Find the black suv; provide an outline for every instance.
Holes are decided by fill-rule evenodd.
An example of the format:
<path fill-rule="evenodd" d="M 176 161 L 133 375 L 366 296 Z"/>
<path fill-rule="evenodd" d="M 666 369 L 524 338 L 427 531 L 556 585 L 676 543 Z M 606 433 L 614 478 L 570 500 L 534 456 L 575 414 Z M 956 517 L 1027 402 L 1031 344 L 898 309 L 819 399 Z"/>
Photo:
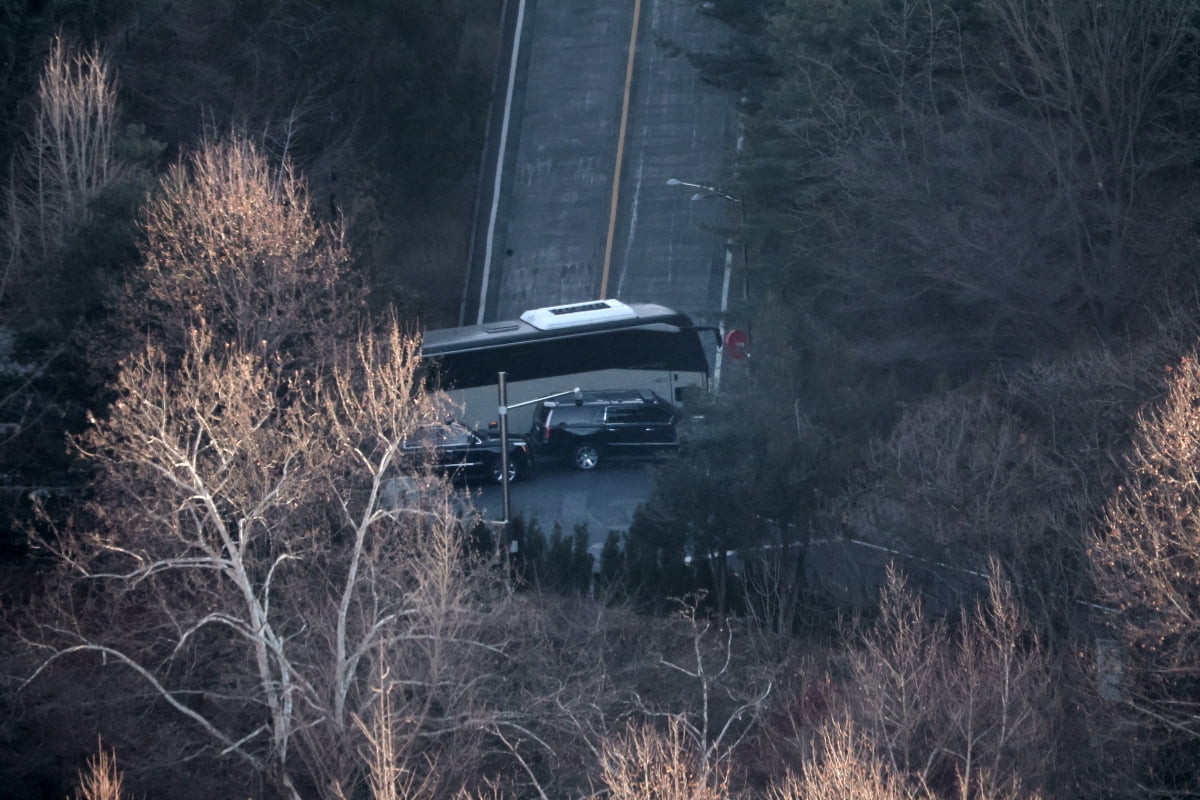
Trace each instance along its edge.
<path fill-rule="evenodd" d="M 579 470 L 594 470 L 601 461 L 610 457 L 631 457 L 651 455 L 678 448 L 677 425 L 680 416 L 673 406 L 651 391 L 633 390 L 583 391 L 579 397 L 543 401 L 537 406 L 529 439 L 540 454 L 567 458 Z"/>
<path fill-rule="evenodd" d="M 417 460 L 433 454 L 435 468 L 455 479 L 466 480 L 480 478 L 497 483 L 502 482 L 501 444 L 498 437 L 482 430 L 470 430 L 457 421 L 448 421 L 443 424 L 426 426 L 402 443 L 405 456 Z M 509 454 L 508 463 L 509 481 L 515 481 L 528 476 L 533 463 L 525 437 L 511 435 L 508 439 Z"/>

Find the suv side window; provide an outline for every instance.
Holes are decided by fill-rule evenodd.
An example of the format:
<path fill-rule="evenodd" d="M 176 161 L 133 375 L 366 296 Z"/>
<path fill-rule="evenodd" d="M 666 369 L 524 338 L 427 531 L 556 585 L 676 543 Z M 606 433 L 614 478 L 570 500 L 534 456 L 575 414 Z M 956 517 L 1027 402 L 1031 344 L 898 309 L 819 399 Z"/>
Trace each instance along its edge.
<path fill-rule="evenodd" d="M 613 424 L 665 425 L 672 421 L 672 414 L 670 410 L 662 406 L 644 405 L 631 405 L 629 406 L 610 406 L 607 411 L 606 422 Z"/>
<path fill-rule="evenodd" d="M 554 408 L 549 420 L 551 427 L 597 424 L 603 419 L 603 406 L 584 406 L 565 405 Z"/>
<path fill-rule="evenodd" d="M 669 424 L 673 419 L 673 415 L 670 409 L 662 406 L 649 406 L 644 409 L 645 417 L 645 422 L 653 424 Z"/>
<path fill-rule="evenodd" d="M 609 424 L 639 424 L 646 420 L 645 409 L 635 406 L 609 406 L 606 413 L 605 422 Z"/>

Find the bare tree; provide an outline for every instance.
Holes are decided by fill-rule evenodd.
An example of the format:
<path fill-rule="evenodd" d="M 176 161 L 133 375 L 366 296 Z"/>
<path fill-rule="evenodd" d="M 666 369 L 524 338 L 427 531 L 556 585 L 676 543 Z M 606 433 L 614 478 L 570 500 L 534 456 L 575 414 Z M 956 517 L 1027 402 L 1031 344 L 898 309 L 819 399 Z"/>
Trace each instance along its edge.
<path fill-rule="evenodd" d="M 108 59 L 98 48 L 82 50 L 70 45 L 60 34 L 54 38 L 39 84 L 35 116 L 16 161 L 6 194 L 7 214 L 4 227 L 4 268 L 0 280 L 0 299 L 19 281 L 42 279 L 26 272 L 35 268 L 53 271 L 71 233 L 89 221 L 91 203 L 106 187 L 123 176 L 124 168 L 114 149 L 118 120 L 118 103 L 115 77 Z"/>
<path fill-rule="evenodd" d="M 908 406 L 888 437 L 873 443 L 865 470 L 856 478 L 854 490 L 844 498 L 846 519 L 855 537 L 891 547 L 907 559 L 905 570 L 923 591 L 939 593 L 951 606 L 981 589 L 993 558 L 1041 629 L 1063 629 L 1080 615 L 1077 602 L 1085 588 L 1084 551 L 1088 519 L 1082 515 L 1087 481 L 1079 475 L 1079 465 L 1067 459 L 1084 455 L 1071 449 L 1060 459 L 1056 444 L 1047 447 L 1038 428 L 1012 410 L 988 387 L 967 387 Z"/>
<path fill-rule="evenodd" d="M 361 754 L 367 765 L 367 780 L 372 800 L 414 800 L 432 796 L 434 779 L 432 775 L 417 775 L 397 748 L 402 745 L 403 735 L 401 729 L 402 720 L 398 718 L 393 696 L 397 688 L 392 680 L 388 669 L 384 666 L 380 671 L 375 700 L 370 710 L 370 722 L 365 721 L 356 714 L 354 719 L 365 741 Z M 337 788 L 338 800 L 345 800 L 343 786 Z"/>
<path fill-rule="evenodd" d="M 898 575 L 892 572 L 880 603 L 880 615 L 875 628 L 864 636 L 861 649 L 852 651 L 853 700 L 859 710 L 862 730 L 874 740 L 879 754 L 893 774 L 914 776 L 923 783 L 928 779 L 926 757 L 939 748 L 932 743 L 945 733 L 937 724 L 938 705 L 935 701 L 940 689 L 938 675 L 946 634 L 944 623 L 926 621 L 919 601 L 907 591 Z"/>
<path fill-rule="evenodd" d="M 944 621 L 926 620 L 921 604 L 892 571 L 882 601 L 879 621 L 848 654 L 851 676 L 845 690 L 854 723 L 873 742 L 873 750 L 889 773 L 933 794 L 952 793 L 960 798 L 1005 796 L 1013 785 L 1039 786 L 1054 778 L 1056 750 L 1051 721 L 1055 704 L 1054 681 L 1042 649 L 1016 608 L 1012 594 L 1000 580 L 991 580 L 988 598 L 963 617 L 954 633 Z"/>
<path fill-rule="evenodd" d="M 598 781 L 606 783 L 619 797 L 650 796 L 639 791 L 698 791 L 701 796 L 729 783 L 755 749 L 750 740 L 773 692 L 775 670 L 749 645 L 737 620 L 705 619 L 692 598 L 669 623 L 595 600 L 520 594 L 508 605 L 510 632 L 505 638 L 508 661 L 497 685 L 508 695 L 498 706 L 489 731 L 526 775 L 525 786 L 513 787 L 520 796 L 535 792 L 541 797 L 588 795 Z"/>
<path fill-rule="evenodd" d="M 1090 553 L 1091 567 L 1101 598 L 1117 612 L 1106 619 L 1123 645 L 1123 669 L 1117 676 L 1124 697 L 1150 731 L 1157 733 L 1150 740 L 1165 747 L 1182 741 L 1193 747 L 1200 738 L 1200 695 L 1197 691 L 1200 659 L 1200 527 L 1195 513 L 1200 495 L 1200 364 L 1193 355 L 1183 358 L 1171 372 L 1167 396 L 1159 407 L 1141 413 L 1125 465 L 1123 481 L 1111 498 L 1102 524 L 1096 530 Z"/>
<path fill-rule="evenodd" d="M 1192 246 L 1171 230 L 1191 229 L 1191 202 L 1178 202 L 1193 165 L 1196 95 L 1191 86 L 1197 43 L 1194 3 L 1184 0 L 1082 3 L 1071 0 L 995 0 L 967 6 L 945 0 L 905 0 L 870 7 L 790 5 L 772 19 L 773 54 L 782 74 L 759 119 L 774 128 L 752 152 L 760 159 L 748 188 L 763 183 L 779 193 L 760 204 L 785 217 L 772 227 L 784 236 L 785 248 L 765 284 L 787 288 L 791 308 L 815 309 L 815 318 L 859 346 L 833 359 L 837 376 L 862 368 L 878 390 L 894 395 L 939 379 L 957 381 L 999 360 L 1011 363 L 1071 339 L 1084 324 L 1110 334 L 1162 286 L 1192 280 L 1187 265 Z"/>
<path fill-rule="evenodd" d="M 417 426 L 440 418 L 440 408 L 419 386 L 417 344 L 393 327 L 385 337 L 362 336 L 354 357 L 326 376 L 288 374 L 271 359 L 217 342 L 205 329 L 194 334 L 177 368 L 155 347 L 126 363 L 116 383 L 114 406 L 79 443 L 102 472 L 91 507 L 96 527 L 71 529 L 47 544 L 69 569 L 64 587 L 95 599 L 87 608 L 62 605 L 62 616 L 42 628 L 48 663 L 67 655 L 93 653 L 132 669 L 166 703 L 229 753 L 241 757 L 291 796 L 353 785 L 360 773 L 355 718 L 366 718 L 375 696 L 367 684 L 374 662 L 402 692 L 405 729 L 395 751 L 403 763 L 422 764 L 429 750 L 480 724 L 475 697 L 495 646 L 480 633 L 478 605 L 496 585 L 486 563 L 472 564 L 462 550 L 462 521 L 446 485 L 401 460 L 402 442 Z M 420 484 L 420 502 L 402 506 L 390 486 L 401 474 Z"/>
<path fill-rule="evenodd" d="M 365 293 L 349 271 L 350 260 L 341 223 L 325 224 L 316 220 L 305 181 L 286 163 L 275 169 L 251 141 L 236 134 L 217 140 L 208 140 L 185 161 L 174 166 L 142 209 L 141 223 L 145 236 L 142 265 L 132 282 L 123 309 L 127 331 L 143 333 L 173 354 L 185 347 L 189 330 L 203 323 L 221 338 L 237 343 L 245 352 L 287 353 L 290 357 L 314 359 L 314 350 L 328 346 L 330 334 L 353 337 Z"/>
<path fill-rule="evenodd" d="M 1041 125 L 1023 129 L 1020 111 L 997 104 L 994 79 L 978 66 L 994 59 L 993 53 L 978 54 L 978 20 L 966 20 L 958 3 L 906 0 L 876 7 L 869 13 L 829 11 L 847 45 L 830 51 L 788 16 L 816 13 L 803 7 L 782 12 L 776 34 L 797 39 L 778 43 L 785 75 L 773 106 L 787 170 L 798 172 L 779 207 L 785 215 L 795 266 L 782 271 L 773 284 L 797 281 L 795 304 L 813 309 L 813 316 L 857 345 L 849 354 L 851 363 L 915 374 L 961 374 L 996 356 L 1027 352 L 1071 325 L 1078 288 L 1062 268 L 1047 266 L 1063 248 L 1055 186 L 1022 137 L 1044 135 Z"/>
<path fill-rule="evenodd" d="M 692 750 L 694 763 L 704 778 L 729 770 L 739 746 L 752 732 L 774 687 L 772 670 L 755 657 L 741 658 L 742 651 L 735 643 L 740 625 L 732 618 L 707 618 L 699 607 L 705 598 L 702 593 L 677 600 L 679 607 L 671 637 L 664 637 L 664 652 L 657 656 L 656 671 L 647 674 L 653 681 L 653 691 L 634 688 L 634 707 L 651 721 L 660 720 L 671 722 L 673 734 Z"/>
<path fill-rule="evenodd" d="M 1052 138 L 1029 140 L 1053 170 L 1060 184 L 1074 189 L 1062 197 L 1068 202 L 1079 247 L 1080 279 L 1098 301 L 1112 303 L 1112 294 L 1127 282 L 1119 279 L 1135 218 L 1148 178 L 1161 171 L 1190 164 L 1194 149 L 1185 139 L 1177 120 L 1195 113 L 1194 94 L 1172 83 L 1174 76 L 1193 68 L 1197 35 L 1194 4 L 1186 0 L 1132 0 L 1120 3 L 1080 3 L 1064 0 L 1032 4 L 1016 0 L 990 0 L 985 5 L 1010 47 L 997 72 L 1003 84 L 1023 100 L 1063 138 L 1063 147 Z"/>

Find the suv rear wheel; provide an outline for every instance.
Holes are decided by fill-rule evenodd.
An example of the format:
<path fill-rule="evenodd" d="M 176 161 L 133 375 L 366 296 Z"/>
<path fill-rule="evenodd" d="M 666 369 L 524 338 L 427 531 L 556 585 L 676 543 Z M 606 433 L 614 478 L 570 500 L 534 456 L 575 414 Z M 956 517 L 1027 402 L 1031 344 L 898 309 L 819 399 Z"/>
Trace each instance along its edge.
<path fill-rule="evenodd" d="M 595 445 L 588 443 L 584 443 L 576 446 L 572 452 L 572 461 L 577 469 L 586 471 L 595 469 L 599 463 L 600 457 L 599 451 Z"/>

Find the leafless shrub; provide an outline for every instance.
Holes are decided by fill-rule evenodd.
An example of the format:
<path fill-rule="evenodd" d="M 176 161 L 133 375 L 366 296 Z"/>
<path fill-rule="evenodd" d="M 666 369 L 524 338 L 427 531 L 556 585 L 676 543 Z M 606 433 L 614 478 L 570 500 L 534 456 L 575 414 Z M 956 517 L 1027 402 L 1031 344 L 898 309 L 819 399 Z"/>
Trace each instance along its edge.
<path fill-rule="evenodd" d="M 76 793 L 77 800 L 122 800 L 123 784 L 123 777 L 117 768 L 115 751 L 106 751 L 101 743 L 96 756 L 88 760 L 88 770 L 79 774 L 79 787 Z"/>
<path fill-rule="evenodd" d="M 741 577 L 745 611 L 746 632 L 754 649 L 765 657 L 782 658 L 795 643 L 797 629 L 806 612 L 803 595 L 806 588 L 803 572 L 806 542 L 792 542 L 784 535 L 778 535 L 770 548 L 763 548 L 759 554 L 745 553 Z"/>
<path fill-rule="evenodd" d="M 942 795 L 906 776 L 894 774 L 879 755 L 874 743 L 846 719 L 837 719 L 822 727 L 810 761 L 801 773 L 791 772 L 769 787 L 766 795 L 769 800 L 934 800 L 942 796 L 966 800 L 1038 800 L 1040 794 L 1023 790 L 1016 780 L 996 786 L 989 779 L 973 783 L 962 775 L 947 794 Z"/>
<path fill-rule="evenodd" d="M 821 728 L 819 741 L 814 748 L 811 762 L 806 765 L 802 773 L 791 772 L 769 787 L 767 793 L 768 800 L 914 800 L 921 795 L 909 788 L 904 780 L 889 772 L 884 762 L 875 755 L 871 746 L 848 720 L 832 721 Z"/>
<path fill-rule="evenodd" d="M 495 780 L 484 780 L 480 788 L 472 789 L 463 788 L 454 796 L 454 800 L 505 800 L 506 795 Z"/>
<path fill-rule="evenodd" d="M 669 718 L 664 732 L 646 724 L 631 726 L 625 735 L 616 738 L 605 746 L 601 760 L 601 776 L 613 800 L 643 800 L 648 797 L 663 800 L 722 800 L 729 796 L 728 770 L 718 765 L 705 765 L 699 756 L 689 734 L 680 718 Z"/>
<path fill-rule="evenodd" d="M 606 755 L 616 742 L 629 743 L 632 731 L 669 731 L 675 748 L 698 780 L 716 776 L 731 783 L 750 757 L 758 721 L 773 690 L 773 669 L 755 652 L 736 620 L 705 620 L 693 605 L 681 604 L 680 613 L 666 620 L 645 617 L 628 609 L 585 598 L 559 598 L 519 593 L 507 607 L 506 661 L 491 688 L 505 696 L 496 704 L 503 707 L 488 726 L 493 738 L 520 769 L 503 787 L 518 796 L 534 792 L 543 797 L 587 795 L 602 782 Z"/>

